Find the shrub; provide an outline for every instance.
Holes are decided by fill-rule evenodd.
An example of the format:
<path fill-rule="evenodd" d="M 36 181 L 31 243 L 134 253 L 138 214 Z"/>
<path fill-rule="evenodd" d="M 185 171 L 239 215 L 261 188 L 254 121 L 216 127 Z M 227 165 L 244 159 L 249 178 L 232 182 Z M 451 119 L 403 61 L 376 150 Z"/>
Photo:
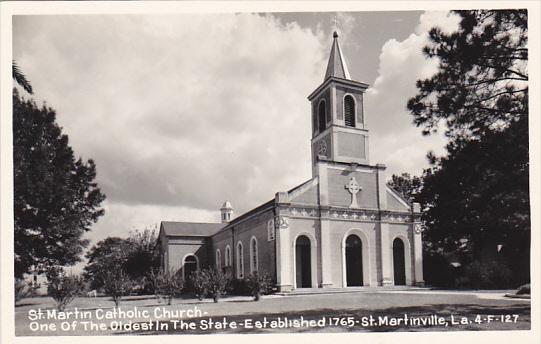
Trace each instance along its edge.
<path fill-rule="evenodd" d="M 207 275 L 206 281 L 207 285 L 206 289 L 208 294 L 212 297 L 214 302 L 218 302 L 219 298 L 226 293 L 226 289 L 228 282 L 227 276 L 220 271 L 215 269 L 203 270 L 203 273 Z"/>
<path fill-rule="evenodd" d="M 168 271 L 161 271 L 156 275 L 156 281 L 155 281 L 157 289 L 156 293 L 167 300 L 167 304 L 170 305 L 173 297 L 180 295 L 181 292 L 184 286 L 184 281 L 178 270 L 176 272 L 172 270 Z"/>
<path fill-rule="evenodd" d="M 79 276 L 68 274 L 60 267 L 50 267 L 46 273 L 47 281 L 47 294 L 54 299 L 59 311 L 63 311 L 68 304 L 73 301 L 74 298 L 83 292 L 85 285 L 82 278 Z"/>
<path fill-rule="evenodd" d="M 105 295 L 110 296 L 113 300 L 117 308 L 120 303 L 122 297 L 129 294 L 132 290 L 133 284 L 129 276 L 120 269 L 115 269 L 107 271 L 103 274 L 103 288 Z"/>
<path fill-rule="evenodd" d="M 271 279 L 269 275 L 265 273 L 259 275 L 256 271 L 254 274 L 250 275 L 247 279 L 247 285 L 250 291 L 250 293 L 254 298 L 255 301 L 259 301 L 261 295 L 268 294 L 272 289 L 273 284 Z"/>
<path fill-rule="evenodd" d="M 423 258 L 423 263 L 424 279 L 426 284 L 435 287 L 454 287 L 457 276 L 457 269 L 451 265 L 448 259 L 442 254 L 435 252 L 425 252 Z"/>
<path fill-rule="evenodd" d="M 457 281 L 457 285 L 460 287 L 464 287 L 478 289 L 485 289 L 506 288 L 511 285 L 512 275 L 511 271 L 507 265 L 503 261 L 495 260 L 476 260 L 464 267 L 462 275 Z"/>
<path fill-rule="evenodd" d="M 196 297 L 201 301 L 206 297 L 207 293 L 208 279 L 209 275 L 202 270 L 196 270 L 191 273 L 189 277 L 190 279 L 190 283 Z"/>
<path fill-rule="evenodd" d="M 247 280 L 245 279 L 229 279 L 227 289 L 229 294 L 236 295 L 240 295 L 244 296 L 247 295 L 251 295 Z"/>
<path fill-rule="evenodd" d="M 146 280 L 149 285 L 149 288 L 154 295 L 155 295 L 156 299 L 160 299 L 159 284 L 159 278 L 158 276 L 161 271 L 161 270 L 157 272 L 153 269 L 151 269 L 147 276 Z"/>
<path fill-rule="evenodd" d="M 31 292 L 31 291 L 27 282 L 20 278 L 15 278 L 14 285 L 14 292 L 15 302 L 17 302 L 24 298 L 28 297 Z"/>
<path fill-rule="evenodd" d="M 530 284 L 526 284 L 519 287 L 516 293 L 518 295 L 530 295 L 531 291 L 531 289 Z"/>

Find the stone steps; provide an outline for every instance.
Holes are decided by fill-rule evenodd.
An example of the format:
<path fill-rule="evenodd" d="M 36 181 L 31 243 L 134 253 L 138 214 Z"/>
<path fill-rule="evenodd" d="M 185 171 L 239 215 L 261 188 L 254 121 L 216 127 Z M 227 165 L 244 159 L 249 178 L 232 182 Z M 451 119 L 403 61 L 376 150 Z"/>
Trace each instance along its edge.
<path fill-rule="evenodd" d="M 390 291 L 399 291 L 422 290 L 429 290 L 429 288 L 418 287 L 410 286 L 379 286 L 377 287 L 358 287 L 336 288 L 300 288 L 287 292 L 279 292 L 274 294 L 277 295 L 287 296 L 308 295 L 327 294 L 344 293 L 358 293 L 367 292 Z"/>

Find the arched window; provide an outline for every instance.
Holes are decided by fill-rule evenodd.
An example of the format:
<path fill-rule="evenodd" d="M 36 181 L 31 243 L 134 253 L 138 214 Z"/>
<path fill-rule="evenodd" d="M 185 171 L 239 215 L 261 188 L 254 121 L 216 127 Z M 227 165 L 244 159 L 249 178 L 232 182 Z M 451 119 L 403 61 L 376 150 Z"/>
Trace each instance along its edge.
<path fill-rule="evenodd" d="M 319 132 L 321 132 L 326 129 L 326 121 L 327 123 L 326 114 L 326 105 L 324 100 L 321 100 L 319 104 L 318 111 L 318 124 Z"/>
<path fill-rule="evenodd" d="M 231 266 L 231 249 L 229 245 L 227 245 L 225 251 L 225 266 L 227 267 Z"/>
<path fill-rule="evenodd" d="M 348 95 L 344 98 L 344 109 L 345 121 L 345 125 L 351 127 L 355 127 L 355 102 L 352 96 Z"/>
<path fill-rule="evenodd" d="M 244 276 L 244 267 L 243 250 L 243 246 L 241 241 L 239 241 L 237 245 L 237 278 L 242 279 Z"/>
<path fill-rule="evenodd" d="M 250 271 L 253 275 L 253 273 L 258 271 L 258 254 L 257 239 L 254 237 L 252 237 L 250 243 Z"/>
<path fill-rule="evenodd" d="M 220 249 L 217 249 L 216 252 L 216 269 L 219 270 L 221 269 L 221 254 Z"/>

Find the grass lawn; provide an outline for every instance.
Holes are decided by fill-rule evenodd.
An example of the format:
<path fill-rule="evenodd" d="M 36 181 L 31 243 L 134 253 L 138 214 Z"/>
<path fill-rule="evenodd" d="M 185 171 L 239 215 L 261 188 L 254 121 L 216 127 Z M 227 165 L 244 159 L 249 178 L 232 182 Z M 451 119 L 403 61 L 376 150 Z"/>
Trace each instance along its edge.
<path fill-rule="evenodd" d="M 207 299 L 202 302 L 192 299 L 174 299 L 172 305 L 168 306 L 152 297 L 130 297 L 123 300 L 120 307 L 123 311 L 147 311 L 146 315 L 134 314 L 134 318 L 96 319 L 97 312 L 112 311 L 115 304 L 107 297 L 79 298 L 69 305 L 68 311 L 87 309 L 93 318 L 79 319 L 74 330 L 60 331 L 61 322 L 73 323 L 74 317 L 67 320 L 36 320 L 33 325 L 49 323 L 56 325 L 56 331 L 32 331 L 30 327 L 29 311 L 39 309 L 54 309 L 54 301 L 47 297 L 24 299 L 18 302 L 15 312 L 16 336 L 52 335 L 162 334 L 254 333 L 322 332 L 427 331 L 506 330 L 530 330 L 530 300 L 509 299 L 502 297 L 504 292 L 480 292 L 376 291 L 366 290 L 361 292 L 287 296 L 266 296 L 257 303 L 248 297 L 237 297 L 227 298 L 215 303 Z M 173 315 L 169 318 L 159 318 L 166 311 L 180 311 L 191 310 L 195 312 L 194 317 Z M 155 327 L 134 331 L 132 326 L 155 326 L 156 319 L 165 327 L 157 332 Z M 293 323 L 285 320 L 300 322 L 302 317 L 302 327 L 292 327 Z M 104 324 L 90 330 L 90 322 Z M 213 327 L 209 327 L 208 318 L 214 321 Z M 255 328 L 257 320 L 264 328 Z M 83 321 L 87 321 L 87 330 L 81 325 Z M 119 320 L 124 325 L 129 327 L 119 326 Z M 465 323 L 459 324 L 459 319 Z"/>

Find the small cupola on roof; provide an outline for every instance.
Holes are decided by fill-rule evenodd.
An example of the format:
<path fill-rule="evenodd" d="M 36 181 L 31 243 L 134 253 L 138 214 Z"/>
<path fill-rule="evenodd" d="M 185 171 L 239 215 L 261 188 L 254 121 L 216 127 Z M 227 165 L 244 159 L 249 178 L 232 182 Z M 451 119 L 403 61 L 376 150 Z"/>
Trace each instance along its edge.
<path fill-rule="evenodd" d="M 227 223 L 231 221 L 233 217 L 233 208 L 231 204 L 227 199 L 223 204 L 220 210 L 221 212 L 221 222 L 223 223 Z"/>
<path fill-rule="evenodd" d="M 330 77 L 335 77 L 343 79 L 351 80 L 347 65 L 339 45 L 338 40 L 339 35 L 335 30 L 333 36 L 333 42 L 329 59 L 324 79 L 325 80 Z"/>

